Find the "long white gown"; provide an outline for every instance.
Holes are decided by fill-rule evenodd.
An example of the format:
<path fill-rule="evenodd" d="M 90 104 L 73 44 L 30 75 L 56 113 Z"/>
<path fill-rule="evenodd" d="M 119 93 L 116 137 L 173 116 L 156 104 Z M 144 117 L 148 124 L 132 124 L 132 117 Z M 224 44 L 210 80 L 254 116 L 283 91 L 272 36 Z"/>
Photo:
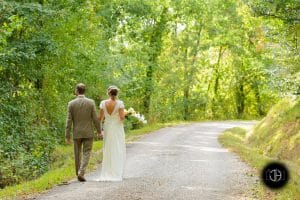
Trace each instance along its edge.
<path fill-rule="evenodd" d="M 103 109 L 105 117 L 104 126 L 103 150 L 102 168 L 100 176 L 99 181 L 122 181 L 123 177 L 124 166 L 125 166 L 126 155 L 125 134 L 123 124 L 120 119 L 119 112 L 119 108 L 124 108 L 124 104 L 121 100 L 117 100 L 113 111 L 110 115 L 107 111 L 105 104 L 106 100 L 105 100 L 100 103 L 100 109 Z"/>

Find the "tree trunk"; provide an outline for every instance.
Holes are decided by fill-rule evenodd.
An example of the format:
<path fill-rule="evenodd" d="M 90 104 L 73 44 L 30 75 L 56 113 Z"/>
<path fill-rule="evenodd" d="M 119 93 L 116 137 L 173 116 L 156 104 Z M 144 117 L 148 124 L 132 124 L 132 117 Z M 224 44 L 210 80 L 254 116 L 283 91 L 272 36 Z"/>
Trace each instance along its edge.
<path fill-rule="evenodd" d="M 217 112 L 215 108 L 218 97 L 219 82 L 220 76 L 219 70 L 221 59 L 226 49 L 222 46 L 220 46 L 219 50 L 217 63 L 213 66 L 213 76 L 215 76 L 215 78 L 213 81 L 213 77 L 212 77 L 213 91 L 211 103 L 211 111 L 213 117 L 215 114 L 215 112 Z M 211 85 L 209 82 L 208 93 L 211 86 Z"/>
<path fill-rule="evenodd" d="M 226 49 L 222 46 L 220 46 L 219 50 L 217 63 L 215 67 L 215 73 L 216 75 L 214 87 L 214 96 L 217 95 L 218 90 L 219 86 L 219 80 L 220 76 L 219 71 L 220 63 L 222 56 Z"/>
<path fill-rule="evenodd" d="M 189 77 L 190 76 L 187 62 L 186 63 L 188 56 L 188 51 L 186 47 L 185 54 L 184 71 L 184 113 L 183 118 L 184 120 L 188 120 L 189 116 L 189 92 L 190 88 Z"/>
<path fill-rule="evenodd" d="M 201 32 L 202 32 L 202 27 L 200 24 L 198 32 L 196 36 L 197 38 L 196 43 L 192 51 L 192 57 L 191 55 L 192 61 L 189 66 L 188 59 L 188 46 L 186 49 L 185 56 L 184 75 L 184 114 L 183 116 L 184 120 L 188 120 L 190 118 L 189 107 L 190 88 L 193 80 L 193 76 L 195 73 L 195 67 L 196 57 L 198 53 L 199 49 Z"/>
<path fill-rule="evenodd" d="M 257 84 L 255 83 L 253 86 L 254 91 L 257 104 L 257 111 L 260 116 L 264 116 L 266 113 L 263 111 L 262 106 L 260 95 L 259 89 Z"/>
<path fill-rule="evenodd" d="M 237 114 L 237 118 L 239 119 L 243 118 L 245 105 L 245 100 L 244 87 L 243 83 L 240 83 L 236 88 L 236 104 Z"/>
<path fill-rule="evenodd" d="M 151 49 L 151 55 L 149 61 L 150 64 L 147 67 L 146 72 L 145 89 L 144 100 L 143 98 L 144 113 L 147 117 L 149 116 L 151 99 L 152 94 L 153 90 L 153 82 L 154 84 L 153 76 L 155 71 L 155 67 L 157 64 L 157 57 L 160 55 L 162 42 L 162 38 L 165 27 L 166 22 L 167 22 L 166 18 L 167 8 L 164 8 L 160 16 L 160 19 L 155 22 L 153 29 L 153 33 L 149 41 Z"/>
<path fill-rule="evenodd" d="M 146 74 L 145 89 L 145 94 L 143 103 L 144 109 L 144 114 L 147 116 L 149 113 L 151 98 L 151 97 L 153 90 L 153 66 L 149 65 L 146 70 Z"/>

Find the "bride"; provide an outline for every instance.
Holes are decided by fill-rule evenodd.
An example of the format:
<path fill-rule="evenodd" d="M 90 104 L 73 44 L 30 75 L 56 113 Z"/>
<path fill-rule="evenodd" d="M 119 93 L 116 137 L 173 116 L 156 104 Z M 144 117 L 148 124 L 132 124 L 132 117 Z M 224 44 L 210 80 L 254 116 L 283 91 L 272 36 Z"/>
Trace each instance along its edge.
<path fill-rule="evenodd" d="M 122 101 L 117 99 L 117 95 L 119 90 L 116 86 L 110 86 L 107 91 L 109 97 L 107 100 L 103 100 L 100 104 L 100 123 L 102 123 L 104 119 L 103 155 L 101 174 L 100 175 L 99 181 L 122 181 L 125 162 L 126 156 L 125 135 L 124 131 L 123 122 L 125 118 L 124 105 Z"/>

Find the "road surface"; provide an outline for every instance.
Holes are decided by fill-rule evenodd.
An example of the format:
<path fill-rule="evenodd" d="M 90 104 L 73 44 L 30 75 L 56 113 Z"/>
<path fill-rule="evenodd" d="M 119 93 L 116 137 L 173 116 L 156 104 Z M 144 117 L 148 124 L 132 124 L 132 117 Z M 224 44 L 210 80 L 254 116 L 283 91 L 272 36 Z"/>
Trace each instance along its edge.
<path fill-rule="evenodd" d="M 239 126 L 240 127 L 249 128 L 256 122 L 242 122 L 226 121 L 224 122 L 209 122 L 195 123 L 165 128 L 146 135 L 137 141 L 127 144 L 127 159 L 125 169 L 123 182 L 99 182 L 95 181 L 100 174 L 101 166 L 94 172 L 87 176 L 87 182 L 82 183 L 75 180 L 71 181 L 69 185 L 58 186 L 33 199 L 48 200 L 102 200 L 100 199 L 113 200 L 125 199 L 132 200 L 178 200 L 200 199 L 207 200 L 246 199 L 245 194 L 258 178 L 246 175 L 251 169 L 235 155 L 222 147 L 218 142 L 218 136 L 226 129 Z"/>

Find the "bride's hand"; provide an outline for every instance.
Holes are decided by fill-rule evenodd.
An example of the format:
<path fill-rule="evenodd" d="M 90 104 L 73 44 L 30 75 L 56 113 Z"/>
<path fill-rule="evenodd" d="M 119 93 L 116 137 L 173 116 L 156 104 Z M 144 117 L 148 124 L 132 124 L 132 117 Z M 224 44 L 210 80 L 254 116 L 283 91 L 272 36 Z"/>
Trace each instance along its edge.
<path fill-rule="evenodd" d="M 97 135 L 97 136 L 99 139 L 103 139 L 103 135 L 102 132 L 98 132 Z"/>

